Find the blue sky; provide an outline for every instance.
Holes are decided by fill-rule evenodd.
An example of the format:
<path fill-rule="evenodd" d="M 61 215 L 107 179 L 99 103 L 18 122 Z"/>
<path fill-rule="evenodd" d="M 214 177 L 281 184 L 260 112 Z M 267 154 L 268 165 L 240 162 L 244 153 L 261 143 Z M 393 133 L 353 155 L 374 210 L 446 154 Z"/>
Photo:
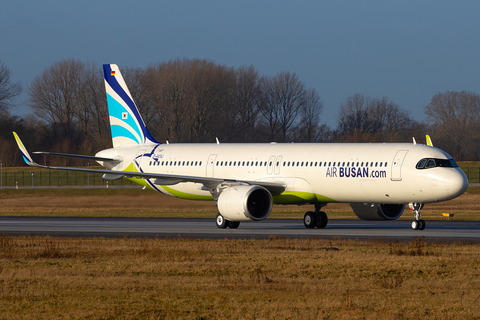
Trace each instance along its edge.
<path fill-rule="evenodd" d="M 325 105 L 321 122 L 335 127 L 339 105 L 350 95 L 360 93 L 374 97 L 385 96 L 407 110 L 417 119 L 424 120 L 423 106 L 427 105 L 434 94 L 448 90 L 467 90 L 480 93 L 480 1 L 314 1 L 122 1 L 18 1 L 3 2 L 0 12 L 0 60 L 12 70 L 14 81 L 20 81 L 25 89 L 37 74 L 61 59 L 74 58 L 85 62 L 104 63 L 115 63 L 120 66 L 145 67 L 152 63 L 178 58 L 203 58 L 230 66 L 253 65 L 264 75 L 274 75 L 282 71 L 296 72 L 301 80 L 318 91 Z M 12 113 L 22 115 L 30 112 L 23 94 L 17 101 L 18 106 Z"/>

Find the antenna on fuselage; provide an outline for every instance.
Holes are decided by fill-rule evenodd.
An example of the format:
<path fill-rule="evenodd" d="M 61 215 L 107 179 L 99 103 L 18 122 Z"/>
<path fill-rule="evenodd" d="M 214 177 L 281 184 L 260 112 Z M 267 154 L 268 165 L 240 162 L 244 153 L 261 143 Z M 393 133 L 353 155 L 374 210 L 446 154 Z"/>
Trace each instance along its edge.
<path fill-rule="evenodd" d="M 218 146 L 220 144 L 218 138 L 219 137 L 216 137 L 216 142 Z"/>
<path fill-rule="evenodd" d="M 416 141 L 414 137 L 412 137 L 413 139 L 413 144 L 416 145 Z"/>

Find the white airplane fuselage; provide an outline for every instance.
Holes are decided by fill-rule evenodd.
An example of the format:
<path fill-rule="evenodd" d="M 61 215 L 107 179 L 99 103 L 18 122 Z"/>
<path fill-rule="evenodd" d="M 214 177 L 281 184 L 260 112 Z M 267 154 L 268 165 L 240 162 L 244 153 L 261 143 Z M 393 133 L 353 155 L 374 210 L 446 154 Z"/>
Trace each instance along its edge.
<path fill-rule="evenodd" d="M 201 176 L 224 179 L 283 183 L 286 187 L 284 192 L 273 196 L 273 203 L 280 204 L 329 203 L 333 202 L 354 203 L 381 203 L 385 204 L 430 203 L 452 199 L 462 194 L 468 186 L 467 178 L 459 167 L 436 167 L 421 169 L 415 168 L 420 159 L 452 159 L 449 155 L 438 148 L 417 144 L 377 143 L 353 144 L 347 143 L 299 144 L 220 144 L 160 144 L 121 148 L 114 148 L 101 151 L 96 156 L 115 158 L 119 156 L 124 160 L 115 166 L 104 162 L 99 163 L 114 171 L 123 171 L 134 165 L 142 172 L 156 173 L 170 175 Z M 139 180 L 134 178 L 136 182 L 144 181 L 148 187 L 162 193 L 185 199 L 213 200 L 212 194 L 203 188 L 201 183 L 154 179 Z"/>

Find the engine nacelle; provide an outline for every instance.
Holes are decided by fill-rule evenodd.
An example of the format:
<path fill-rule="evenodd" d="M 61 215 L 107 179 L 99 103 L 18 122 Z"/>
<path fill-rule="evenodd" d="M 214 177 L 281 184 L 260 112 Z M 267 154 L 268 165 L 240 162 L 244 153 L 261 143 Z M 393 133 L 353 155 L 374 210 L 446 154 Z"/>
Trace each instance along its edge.
<path fill-rule="evenodd" d="M 360 219 L 365 220 L 395 220 L 400 217 L 403 213 L 405 208 L 405 204 L 386 204 L 364 203 L 350 203 L 351 206 L 354 212 Z"/>
<path fill-rule="evenodd" d="M 241 185 L 227 188 L 226 190 L 222 191 L 218 199 L 217 205 L 220 213 L 226 219 L 230 221 L 259 221 L 268 217 L 272 209 L 273 203 L 273 198 L 268 190 L 260 186 Z"/>

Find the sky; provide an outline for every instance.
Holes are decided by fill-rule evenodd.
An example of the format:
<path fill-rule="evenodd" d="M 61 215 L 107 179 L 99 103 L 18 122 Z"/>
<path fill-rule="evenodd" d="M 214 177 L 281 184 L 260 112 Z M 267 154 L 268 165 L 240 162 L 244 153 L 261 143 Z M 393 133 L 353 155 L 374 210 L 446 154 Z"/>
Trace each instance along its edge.
<path fill-rule="evenodd" d="M 320 122 L 335 128 L 339 106 L 348 96 L 359 93 L 373 97 L 386 97 L 408 111 L 416 119 L 422 121 L 426 119 L 423 109 L 437 92 L 466 90 L 480 94 L 480 1 L 365 0 L 361 1 L 265 1 L 259 0 L 225 1 L 123 1 L 98 0 L 72 1 L 18 1 L 3 1 L 0 13 L 0 61 L 12 71 L 12 80 L 20 82 L 25 90 L 32 80 L 57 61 L 72 58 L 99 64 L 115 63 L 120 66 L 144 68 L 151 64 L 178 58 L 199 58 L 234 67 L 253 65 L 263 75 L 273 76 L 282 71 L 295 72 L 307 87 L 317 90 L 324 104 Z M 12 114 L 23 115 L 31 113 L 27 102 L 28 96 L 24 92 L 16 101 L 17 107 L 11 110 Z"/>

